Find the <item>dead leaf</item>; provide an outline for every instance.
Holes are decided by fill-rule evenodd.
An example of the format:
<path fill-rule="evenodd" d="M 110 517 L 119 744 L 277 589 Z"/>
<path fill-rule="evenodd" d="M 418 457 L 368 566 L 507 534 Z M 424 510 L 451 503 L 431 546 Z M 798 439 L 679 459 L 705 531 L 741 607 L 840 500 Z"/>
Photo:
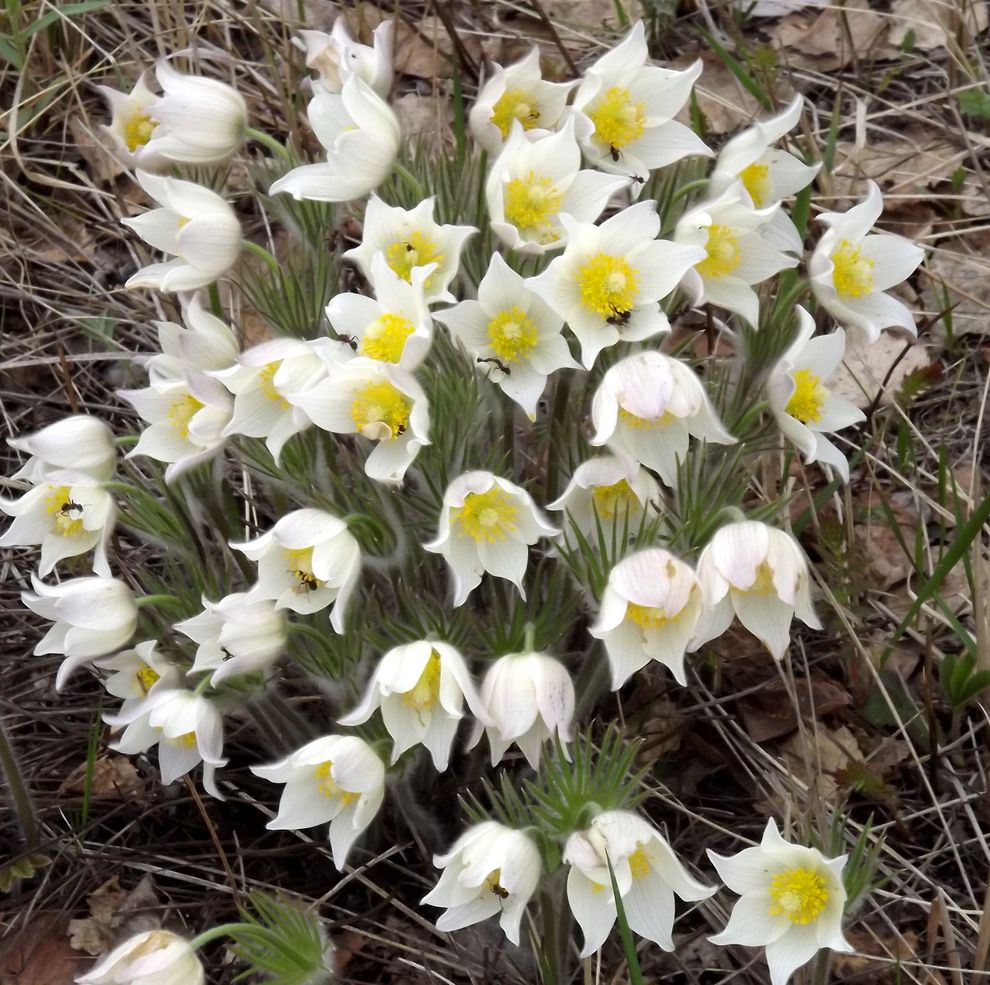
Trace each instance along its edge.
<path fill-rule="evenodd" d="M 860 552 L 866 558 L 867 564 L 866 578 L 871 588 L 885 591 L 898 584 L 906 581 L 914 571 L 913 562 L 905 553 L 896 536 L 885 524 L 879 523 L 855 526 L 855 532 L 860 541 Z M 902 537 L 908 545 L 913 545 L 915 536 L 915 527 L 901 526 Z"/>
<path fill-rule="evenodd" d="M 425 148 L 432 153 L 441 152 L 453 146 L 454 140 L 452 128 L 453 111 L 449 97 L 437 93 L 433 95 L 425 96 L 414 93 L 407 93 L 394 101 L 394 108 L 398 117 L 402 120 L 405 139 L 411 142 L 421 140 Z"/>
<path fill-rule="evenodd" d="M 990 334 L 990 238 L 990 234 L 985 232 L 943 241 L 931 252 L 922 279 L 922 300 L 926 310 L 934 312 L 943 310 L 948 303 L 954 305 L 951 315 L 953 334 Z M 940 323 L 935 327 L 939 335 L 944 335 L 945 327 Z"/>
<path fill-rule="evenodd" d="M 599 31 L 620 27 L 617 10 L 618 4 L 613 0 L 542 0 L 542 6 L 552 22 L 559 26 L 566 26 L 579 29 L 593 29 Z"/>
<path fill-rule="evenodd" d="M 719 134 L 733 132 L 748 124 L 756 117 L 766 115 L 754 97 L 740 83 L 713 51 L 694 49 L 679 56 L 671 67 L 678 69 L 685 69 L 700 57 L 703 63 L 703 71 L 695 87 L 698 107 L 705 117 L 712 133 Z M 690 124 L 690 107 L 685 107 L 677 117 L 680 122 Z M 780 96 L 785 103 L 786 96 Z"/>
<path fill-rule="evenodd" d="M 775 48 L 785 50 L 789 64 L 798 67 L 814 68 L 819 71 L 829 71 L 846 66 L 855 59 L 861 59 L 868 56 L 874 59 L 882 54 L 887 27 L 886 18 L 872 11 L 868 0 L 849 0 L 844 7 L 830 7 L 817 14 L 807 12 L 788 15 L 781 20 L 771 32 L 771 43 Z"/>
<path fill-rule="evenodd" d="M 904 980 L 904 971 L 895 961 L 917 961 L 918 934 L 910 931 L 895 937 L 886 929 L 879 934 L 863 929 L 853 927 L 845 930 L 844 935 L 855 953 L 832 952 L 832 972 L 836 981 L 854 981 L 868 982 L 872 985 L 894 985 Z M 871 960 L 872 956 L 887 959 L 882 962 Z"/>
<path fill-rule="evenodd" d="M 88 959 L 73 952 L 66 937 L 65 925 L 60 914 L 41 912 L 35 915 L 28 926 L 6 940 L 0 950 L 0 984 L 5 985 L 73 985 L 74 980 L 90 963 Z"/>
<path fill-rule="evenodd" d="M 826 5 L 830 0 L 758 0 L 754 3 L 749 0 L 736 0 L 736 6 L 754 17 L 781 17 L 808 7 L 814 7 L 819 8 Z"/>
<path fill-rule="evenodd" d="M 144 785 L 136 769 L 130 759 L 126 756 L 109 753 L 97 758 L 94 763 L 90 789 L 90 795 L 93 799 L 108 800 L 144 800 Z M 86 783 L 87 763 L 82 763 L 64 780 L 59 789 L 59 794 L 84 795 Z"/>
<path fill-rule="evenodd" d="M 70 945 L 72 949 L 96 956 L 109 949 L 116 940 L 124 935 L 121 931 L 125 929 L 130 934 L 159 928 L 161 922 L 156 914 L 147 912 L 157 910 L 159 905 L 150 876 L 145 875 L 132 890 L 123 889 L 116 877 L 110 879 L 90 894 L 87 900 L 90 916 L 86 918 L 70 920 L 68 927 Z"/>
<path fill-rule="evenodd" d="M 890 405 L 901 388 L 906 376 L 932 364 L 924 346 L 888 330 L 883 332 L 877 342 L 869 343 L 853 332 L 848 333 L 844 362 L 829 380 L 829 389 L 862 409 L 871 406 L 882 388 L 881 405 Z M 900 358 L 907 345 L 909 351 Z M 889 372 L 890 377 L 884 385 Z"/>
<path fill-rule="evenodd" d="M 747 732 L 753 742 L 762 742 L 785 735 L 797 727 L 799 710 L 803 718 L 809 717 L 812 706 L 817 719 L 851 705 L 851 696 L 843 687 L 826 677 L 814 675 L 810 681 L 810 700 L 808 681 L 797 681 L 798 710 L 796 710 L 781 681 L 772 681 L 766 686 L 740 699 L 737 706 Z"/>
<path fill-rule="evenodd" d="M 863 762 L 864 757 L 856 738 L 845 725 L 831 730 L 819 723 L 814 730 L 808 729 L 796 732 L 781 743 L 780 751 L 785 764 L 792 774 L 818 793 L 822 799 L 832 800 L 838 788 L 836 774 L 854 764 Z"/>
<path fill-rule="evenodd" d="M 101 129 L 92 127 L 75 114 L 69 118 L 69 125 L 76 147 L 87 166 L 89 175 L 97 185 L 107 185 L 127 170 L 115 154 L 113 140 Z"/>
<path fill-rule="evenodd" d="M 891 7 L 892 22 L 888 41 L 893 45 L 900 47 L 910 32 L 912 36 L 912 48 L 927 50 L 945 47 L 947 42 L 946 27 L 953 36 L 959 30 L 961 16 L 965 9 L 966 27 L 971 34 L 979 34 L 988 28 L 988 11 L 986 2 L 960 4 L 954 0 L 894 0 Z"/>

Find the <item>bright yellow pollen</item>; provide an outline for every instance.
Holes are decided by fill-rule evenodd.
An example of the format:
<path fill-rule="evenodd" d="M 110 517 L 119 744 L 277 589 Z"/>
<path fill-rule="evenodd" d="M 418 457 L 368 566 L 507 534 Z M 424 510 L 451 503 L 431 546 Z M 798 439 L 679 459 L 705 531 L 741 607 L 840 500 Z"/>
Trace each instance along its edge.
<path fill-rule="evenodd" d="M 388 246 L 384 252 L 388 266 L 405 281 L 411 282 L 412 270 L 416 267 L 436 263 L 442 265 L 444 257 L 430 237 L 418 231 L 414 231 L 407 237 Z M 429 286 L 432 278 L 428 278 L 424 286 Z"/>
<path fill-rule="evenodd" d="M 622 479 L 613 484 L 595 487 L 592 492 L 592 499 L 599 518 L 610 520 L 615 517 L 617 513 L 633 512 L 639 510 L 639 502 L 627 480 Z"/>
<path fill-rule="evenodd" d="M 580 267 L 578 274 L 578 283 L 582 304 L 590 310 L 600 315 L 611 317 L 624 314 L 632 310 L 638 293 L 637 274 L 625 258 L 598 252 Z"/>
<path fill-rule="evenodd" d="M 738 176 L 753 202 L 754 206 L 759 208 L 765 205 L 771 200 L 773 189 L 769 174 L 769 165 L 754 163 L 741 170 Z"/>
<path fill-rule="evenodd" d="M 540 111 L 533 98 L 530 94 L 518 89 L 511 89 L 505 91 L 495 104 L 490 119 L 493 124 L 498 127 L 503 137 L 508 137 L 513 120 L 518 120 L 525 131 L 532 129 L 538 125 L 540 117 Z"/>
<path fill-rule="evenodd" d="M 356 392 L 351 409 L 352 418 L 358 432 L 374 440 L 394 440 L 405 432 L 408 427 L 412 406 L 411 401 L 389 382 L 384 381 L 370 384 Z"/>
<path fill-rule="evenodd" d="M 148 115 L 140 111 L 137 111 L 129 117 L 124 126 L 124 141 L 128 150 L 133 153 L 140 147 L 145 145 L 151 138 L 155 125 Z"/>
<path fill-rule="evenodd" d="M 777 874 L 772 878 L 769 893 L 773 902 L 768 912 L 772 916 L 785 916 L 792 924 L 807 925 L 817 919 L 824 909 L 829 899 L 829 895 L 824 876 L 813 870 L 804 868 L 793 868 Z"/>
<path fill-rule="evenodd" d="M 560 232 L 554 222 L 561 206 L 562 196 L 553 183 L 551 178 L 538 176 L 531 170 L 525 178 L 512 180 L 506 186 L 504 196 L 505 218 L 521 231 L 532 230 L 540 243 L 549 243 L 559 238 Z"/>
<path fill-rule="evenodd" d="M 345 790 L 336 783 L 331 774 L 333 764 L 331 760 L 315 766 L 314 774 L 318 781 L 318 791 L 329 799 L 339 799 L 344 807 L 360 798 L 360 793 Z"/>
<path fill-rule="evenodd" d="M 403 703 L 412 708 L 418 713 L 431 711 L 439 698 L 441 671 L 441 664 L 439 654 L 433 649 L 420 677 L 413 688 L 403 695 Z"/>
<path fill-rule="evenodd" d="M 175 743 L 188 748 L 193 748 L 196 744 L 196 736 L 195 732 L 188 732 L 172 739 Z"/>
<path fill-rule="evenodd" d="M 643 134 L 646 124 L 645 103 L 634 103 L 628 89 L 616 86 L 608 89 L 587 112 L 595 127 L 595 135 L 604 143 L 617 150 L 633 142 Z"/>
<path fill-rule="evenodd" d="M 833 284 L 839 296 L 846 298 L 857 298 L 870 294 L 873 290 L 873 269 L 875 264 L 872 259 L 862 256 L 862 248 L 856 247 L 844 238 L 833 252 L 832 259 L 834 267 L 833 276 Z"/>
<path fill-rule="evenodd" d="M 50 491 L 45 498 L 45 506 L 48 513 L 53 515 L 54 523 L 54 533 L 59 536 L 70 537 L 80 536 L 86 532 L 83 523 L 83 506 L 73 501 L 71 497 L 71 490 L 69 486 L 64 485 L 56 487 L 49 487 Z"/>
<path fill-rule="evenodd" d="M 470 493 L 465 498 L 463 506 L 452 510 L 452 522 L 459 524 L 462 530 L 475 542 L 484 541 L 490 543 L 504 540 L 509 533 L 517 530 L 518 507 L 504 490 L 495 487 L 484 493 Z"/>
<path fill-rule="evenodd" d="M 794 372 L 795 389 L 785 409 L 786 413 L 803 423 L 821 421 L 824 405 L 828 396 L 828 392 L 821 384 L 821 378 L 808 369 L 799 369 Z"/>
<path fill-rule="evenodd" d="M 650 871 L 650 864 L 643 848 L 639 847 L 628 858 L 631 873 L 633 880 L 639 880 L 647 876 Z"/>
<path fill-rule="evenodd" d="M 670 618 L 662 608 L 643 606 L 633 603 L 627 603 L 626 618 L 642 629 L 660 629 L 669 622 Z"/>
<path fill-rule="evenodd" d="M 732 273 L 739 265 L 742 258 L 737 238 L 732 228 L 712 223 L 707 230 L 707 241 L 705 245 L 708 256 L 694 266 L 703 278 L 719 279 Z"/>
<path fill-rule="evenodd" d="M 290 406 L 289 402 L 278 392 L 274 385 L 273 378 L 281 364 L 282 360 L 277 360 L 266 364 L 260 371 L 258 383 L 260 389 L 263 395 L 268 399 L 281 405 L 283 409 L 288 409 Z"/>
<path fill-rule="evenodd" d="M 490 321 L 488 327 L 488 335 L 492 350 L 499 359 L 506 363 L 513 363 L 526 358 L 538 342 L 538 332 L 535 325 L 521 308 L 514 306 L 501 312 Z"/>
<path fill-rule="evenodd" d="M 135 673 L 135 680 L 139 690 L 144 696 L 148 695 L 152 686 L 160 679 L 160 676 L 150 665 L 145 664 Z"/>
<path fill-rule="evenodd" d="M 385 313 L 366 327 L 360 348 L 361 353 L 373 359 L 385 362 L 396 363 L 400 361 L 407 339 L 416 330 L 412 322 L 402 316 L 391 313 Z"/>
<path fill-rule="evenodd" d="M 188 392 L 172 402 L 167 413 L 168 420 L 172 427 L 181 438 L 188 439 L 191 420 L 205 405 Z"/>

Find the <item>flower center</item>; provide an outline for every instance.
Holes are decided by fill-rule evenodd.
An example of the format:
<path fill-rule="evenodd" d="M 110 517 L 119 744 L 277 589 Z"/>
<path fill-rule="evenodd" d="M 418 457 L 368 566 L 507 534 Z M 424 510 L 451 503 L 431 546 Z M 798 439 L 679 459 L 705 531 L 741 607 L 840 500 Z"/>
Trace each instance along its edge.
<path fill-rule="evenodd" d="M 672 617 L 668 616 L 665 610 L 659 607 L 642 606 L 634 603 L 627 603 L 626 618 L 642 629 L 659 629 L 666 625 Z"/>
<path fill-rule="evenodd" d="M 538 105 L 530 94 L 518 89 L 507 89 L 495 104 L 490 118 L 492 123 L 499 128 L 503 138 L 508 137 L 513 120 L 518 120 L 525 131 L 535 128 L 539 124 L 540 112 Z"/>
<path fill-rule="evenodd" d="M 135 673 L 135 681 L 139 690 L 143 695 L 147 696 L 151 688 L 161 677 L 150 665 L 142 664 L 142 667 Z"/>
<path fill-rule="evenodd" d="M 873 276 L 874 260 L 863 256 L 861 247 L 856 247 L 844 238 L 832 254 L 832 260 L 834 265 L 833 284 L 839 296 L 847 298 L 857 298 L 870 294 L 873 290 Z"/>
<path fill-rule="evenodd" d="M 785 409 L 786 413 L 803 423 L 820 421 L 823 414 L 823 408 L 829 392 L 821 385 L 821 378 L 808 369 L 799 369 L 794 372 L 795 389 Z"/>
<path fill-rule="evenodd" d="M 608 89 L 587 113 L 595 126 L 595 134 L 601 141 L 618 150 L 639 138 L 643 134 L 646 124 L 645 103 L 634 103 L 628 89 L 616 86 Z"/>
<path fill-rule="evenodd" d="M 493 352 L 505 363 L 514 363 L 527 357 L 538 341 L 538 333 L 535 325 L 521 308 L 514 306 L 495 316 L 488 324 L 488 335 Z"/>
<path fill-rule="evenodd" d="M 344 807 L 360 798 L 359 793 L 346 790 L 337 784 L 332 775 L 332 761 L 327 761 L 316 766 L 314 774 L 318 781 L 317 790 L 328 799 L 339 799 Z"/>
<path fill-rule="evenodd" d="M 551 221 L 556 218 L 561 205 L 562 196 L 553 183 L 551 178 L 538 176 L 531 170 L 526 177 L 510 181 L 505 190 L 505 215 L 508 220 L 521 230 L 534 230 L 540 242 L 550 242 L 558 238 L 558 231 Z"/>
<path fill-rule="evenodd" d="M 664 412 L 660 417 L 654 418 L 644 418 L 633 414 L 620 406 L 618 414 L 620 421 L 627 426 L 638 430 L 643 429 L 653 429 L 665 426 L 675 417 L 668 412 Z"/>
<path fill-rule="evenodd" d="M 405 281 L 411 282 L 411 273 L 414 268 L 432 263 L 443 264 L 444 257 L 430 237 L 418 231 L 414 231 L 408 236 L 389 245 L 384 252 L 389 267 Z M 424 286 L 429 286 L 432 278 L 428 278 Z"/>
<path fill-rule="evenodd" d="M 633 309 L 638 291 L 637 271 L 633 269 L 625 258 L 598 252 L 581 266 L 578 273 L 578 284 L 583 305 L 598 314 L 608 317 L 624 315 Z"/>
<path fill-rule="evenodd" d="M 196 746 L 196 736 L 195 732 L 187 732 L 171 740 L 176 744 L 186 748 L 191 748 Z"/>
<path fill-rule="evenodd" d="M 373 440 L 393 440 L 405 433 L 408 427 L 412 405 L 410 400 L 389 382 L 382 381 L 365 386 L 355 394 L 351 410 L 352 416 L 357 432 Z"/>
<path fill-rule="evenodd" d="M 770 916 L 784 916 L 793 924 L 806 925 L 817 919 L 827 904 L 829 896 L 824 877 L 817 872 L 806 868 L 792 868 L 777 874 L 772 878 L 769 892 L 772 904 L 768 912 Z"/>
<path fill-rule="evenodd" d="M 500 884 L 501 874 L 500 867 L 489 873 L 485 880 L 485 885 L 490 891 L 501 899 L 505 899 L 509 896 L 509 892 Z"/>
<path fill-rule="evenodd" d="M 186 393 L 172 402 L 168 409 L 167 416 L 170 425 L 180 438 L 188 439 L 191 421 L 197 412 L 205 406 L 202 402 L 197 399 L 190 393 Z"/>
<path fill-rule="evenodd" d="M 695 268 L 702 277 L 716 279 L 729 275 L 740 263 L 742 258 L 737 238 L 732 228 L 712 223 L 707 229 L 706 258 L 698 263 Z"/>
<path fill-rule="evenodd" d="M 72 500 L 70 487 L 65 485 L 56 487 L 49 487 L 49 492 L 45 499 L 46 510 L 54 518 L 54 533 L 59 536 L 74 537 L 84 534 L 83 518 L 84 508 L 82 504 L 77 503 Z"/>
<path fill-rule="evenodd" d="M 506 539 L 507 534 L 517 529 L 518 508 L 507 492 L 495 486 L 487 492 L 467 494 L 463 506 L 452 510 L 452 519 L 474 541 L 492 543 Z"/>
<path fill-rule="evenodd" d="M 324 583 L 313 574 L 312 565 L 313 547 L 299 549 L 287 549 L 285 553 L 287 557 L 288 572 L 293 575 L 297 583 L 293 590 L 301 594 L 321 588 Z"/>
<path fill-rule="evenodd" d="M 732 590 L 742 591 L 746 594 L 776 595 L 777 593 L 774 583 L 774 572 L 767 562 L 763 561 L 759 566 L 756 573 L 756 577 L 753 583 L 749 588 L 744 590 L 734 589 Z"/>
<path fill-rule="evenodd" d="M 418 713 L 427 712 L 433 708 L 439 698 L 441 671 L 441 664 L 439 654 L 433 649 L 420 677 L 413 688 L 403 695 L 403 703 Z"/>
<path fill-rule="evenodd" d="M 628 858 L 631 873 L 633 880 L 639 880 L 647 876 L 650 871 L 650 865 L 647 855 L 642 847 L 638 847 Z"/>
<path fill-rule="evenodd" d="M 773 189 L 769 174 L 769 165 L 754 163 L 740 171 L 738 176 L 753 202 L 755 207 L 760 208 L 771 200 Z"/>
<path fill-rule="evenodd" d="M 401 358 L 406 342 L 415 329 L 411 321 L 399 315 L 391 313 L 385 313 L 366 327 L 360 348 L 362 354 L 383 362 L 398 363 Z"/>
<path fill-rule="evenodd" d="M 619 511 L 632 513 L 639 508 L 639 502 L 626 479 L 622 479 L 613 484 L 595 487 L 592 492 L 592 500 L 597 513 L 600 518 L 609 520 L 614 518 Z"/>
<path fill-rule="evenodd" d="M 140 147 L 146 144 L 151 138 L 155 125 L 150 116 L 138 110 L 129 118 L 124 126 L 124 141 L 128 150 L 133 153 Z"/>
<path fill-rule="evenodd" d="M 283 409 L 288 409 L 290 404 L 276 388 L 273 379 L 274 376 L 281 364 L 282 360 L 277 360 L 266 364 L 262 368 L 259 375 L 258 385 L 263 395 L 269 400 L 280 404 Z"/>

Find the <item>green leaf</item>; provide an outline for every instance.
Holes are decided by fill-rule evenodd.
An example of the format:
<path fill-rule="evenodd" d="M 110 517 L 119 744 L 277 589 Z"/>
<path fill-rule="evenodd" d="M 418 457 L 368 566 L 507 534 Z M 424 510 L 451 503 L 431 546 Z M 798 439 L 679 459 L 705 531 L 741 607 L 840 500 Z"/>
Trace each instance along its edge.
<path fill-rule="evenodd" d="M 983 119 L 990 119 L 990 91 L 981 87 L 976 87 L 956 94 L 956 98 L 960 108 L 965 114 Z"/>
<path fill-rule="evenodd" d="M 633 938 L 625 913 L 617 881 L 610 858 L 606 855 L 616 909 L 623 949 L 629 971 L 630 985 L 644 985 L 642 973 L 639 963 Z"/>

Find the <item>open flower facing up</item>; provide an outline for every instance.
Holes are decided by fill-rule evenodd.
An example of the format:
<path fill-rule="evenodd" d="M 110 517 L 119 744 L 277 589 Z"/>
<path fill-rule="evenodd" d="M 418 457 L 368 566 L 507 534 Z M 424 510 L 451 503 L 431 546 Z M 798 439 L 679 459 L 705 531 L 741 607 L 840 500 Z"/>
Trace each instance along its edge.
<path fill-rule="evenodd" d="M 741 897 L 734 905 L 726 929 L 709 940 L 718 945 L 765 946 L 771 985 L 785 985 L 795 970 L 809 961 L 822 947 L 846 953 L 853 951 L 842 934 L 842 918 L 847 895 L 843 884 L 842 871 L 848 856 L 829 859 L 816 849 L 789 843 L 780 836 L 774 819 L 767 822 L 760 846 L 745 849 L 730 858 L 708 851 L 709 858 L 727 887 Z"/>
<path fill-rule="evenodd" d="M 300 31 L 306 51 L 306 66 L 318 72 L 320 78 L 313 83 L 316 88 L 333 93 L 340 92 L 344 82 L 352 75 L 358 76 L 383 99 L 388 98 L 393 76 L 393 20 L 384 20 L 372 31 L 373 47 L 356 42 L 349 33 L 344 17 L 338 15 L 329 34 L 320 31 L 304 30 Z"/>
<path fill-rule="evenodd" d="M 98 481 L 110 479 L 114 472 L 116 459 L 113 434 L 107 424 L 93 416 L 81 414 L 64 418 L 30 435 L 7 439 L 8 444 L 14 449 L 30 456 L 28 460 L 11 478 L 38 483 L 50 478 L 58 480 L 64 472 L 84 475 Z"/>
<path fill-rule="evenodd" d="M 510 746 L 516 744 L 534 770 L 539 767 L 543 743 L 556 735 L 565 744 L 571 741 L 575 701 L 574 686 L 569 674 L 561 662 L 545 654 L 532 652 L 506 655 L 498 659 L 485 674 L 480 697 L 487 717 L 477 721 L 468 749 L 477 744 L 483 732 L 487 734 L 493 767 L 501 760 Z"/>
<path fill-rule="evenodd" d="M 158 171 L 167 166 L 168 162 L 160 158 L 156 159 L 147 151 L 147 144 L 151 139 L 157 125 L 149 113 L 160 97 L 149 88 L 142 72 L 130 92 L 124 93 L 105 86 L 96 86 L 108 103 L 111 114 L 111 123 L 101 128 L 112 138 L 117 158 L 127 166 L 139 166 L 145 170 Z"/>
<path fill-rule="evenodd" d="M 630 176 L 641 188 L 652 169 L 664 167 L 690 155 L 711 156 L 711 151 L 692 130 L 674 119 L 690 97 L 693 86 L 703 69 L 700 59 L 683 72 L 647 65 L 648 54 L 644 23 L 638 20 L 622 42 L 603 56 L 587 70 L 575 94 L 573 109 L 579 116 L 578 134 L 588 159 L 594 168 Z"/>
<path fill-rule="evenodd" d="M 314 613 L 332 604 L 330 623 L 339 634 L 343 632 L 347 604 L 360 575 L 361 557 L 359 545 L 344 521 L 322 510 L 302 509 L 291 512 L 277 521 L 271 530 L 246 543 L 231 543 L 231 547 L 243 553 L 258 564 L 258 582 L 250 592 L 250 598 L 274 600 L 276 610 L 286 608 L 298 613 Z"/>
<path fill-rule="evenodd" d="M 701 552 L 697 567 L 697 577 L 702 589 L 705 609 L 690 650 L 696 650 L 701 644 L 719 636 L 727 630 L 735 614 L 746 628 L 761 641 L 775 659 L 782 659 L 790 640 L 790 622 L 795 615 L 811 628 L 820 629 L 821 625 L 811 606 L 807 558 L 792 535 L 757 521 L 741 521 L 728 524 L 720 528 Z"/>
<path fill-rule="evenodd" d="M 782 432 L 805 456 L 808 463 L 817 461 L 834 467 L 845 482 L 849 481 L 849 468 L 847 458 L 825 435 L 864 420 L 866 416 L 849 401 L 831 392 L 824 384 L 841 363 L 845 347 L 845 335 L 841 328 L 829 335 L 814 338 L 815 324 L 810 315 L 801 307 L 797 307 L 799 326 L 797 337 L 772 370 L 766 384 L 766 391 L 772 412 Z"/>
<path fill-rule="evenodd" d="M 447 908 L 437 921 L 437 929 L 446 932 L 457 930 L 499 914 L 499 923 L 508 940 L 519 946 L 521 921 L 526 906 L 538 887 L 542 872 L 540 853 L 534 841 L 525 833 L 493 821 L 484 821 L 471 827 L 458 838 L 448 853 L 434 856 L 434 865 L 443 870 L 437 885 L 421 900 L 423 904 Z"/>
<path fill-rule="evenodd" d="M 592 419 L 595 433 L 590 442 L 594 446 L 606 445 L 621 458 L 650 468 L 657 472 L 664 483 L 672 488 L 676 485 L 678 462 L 686 457 L 690 435 L 713 443 L 730 444 L 736 440 L 719 421 L 711 405 L 703 384 L 688 366 L 655 350 L 645 350 L 623 359 L 607 371 L 593 398 Z"/>
<path fill-rule="evenodd" d="M 428 551 L 443 555 L 450 566 L 454 584 L 454 607 L 460 606 L 480 583 L 483 571 L 511 581 L 525 599 L 522 581 L 528 562 L 528 547 L 542 537 L 555 536 L 559 531 L 547 524 L 527 492 L 513 483 L 486 471 L 466 472 L 453 480 L 445 491 L 436 540 L 422 546 Z"/>
<path fill-rule="evenodd" d="M 389 206 L 374 194 L 367 203 L 360 245 L 345 252 L 342 256 L 355 262 L 376 291 L 374 256 L 383 253 L 388 266 L 403 279 L 411 283 L 413 270 L 435 264 L 435 268 L 422 283 L 427 303 L 457 301 L 448 288 L 458 271 L 461 252 L 467 239 L 478 230 L 468 225 L 439 225 L 434 218 L 435 197 L 427 198 L 410 210 Z"/>
<path fill-rule="evenodd" d="M 675 897 L 692 902 L 709 898 L 716 891 L 690 876 L 665 839 L 649 824 L 637 815 L 621 809 L 598 813 L 586 830 L 573 833 L 566 842 L 562 861 L 570 865 L 567 881 L 568 903 L 585 937 L 580 957 L 587 957 L 601 947 L 615 923 L 617 911 L 609 864 L 612 868 L 627 921 L 631 930 L 668 951 L 674 951 L 672 933 L 675 911 Z"/>
<path fill-rule="evenodd" d="M 163 263 L 154 263 L 137 271 L 124 285 L 128 288 L 150 288 L 163 291 L 190 291 L 212 284 L 236 263 L 241 253 L 242 233 L 240 223 L 228 202 L 213 191 L 188 181 L 137 171 L 136 177 L 139 184 L 161 207 L 135 217 L 121 219 L 122 223 L 132 229 L 151 246 L 176 258 Z"/>
<path fill-rule="evenodd" d="M 96 658 L 111 654 L 127 645 L 136 631 L 138 612 L 130 589 L 124 582 L 114 578 L 95 576 L 71 579 L 56 585 L 48 585 L 32 575 L 33 592 L 22 592 L 21 601 L 30 611 L 54 623 L 32 652 L 36 655 L 53 653 L 65 655 L 56 677 L 56 688 L 60 689 L 74 669 Z"/>
<path fill-rule="evenodd" d="M 316 739 L 278 762 L 268 766 L 250 767 L 253 773 L 273 783 L 285 784 L 276 817 L 267 823 L 267 828 L 275 830 L 299 830 L 330 822 L 329 836 L 334 863 L 338 870 L 342 870 L 352 845 L 371 822 L 381 806 L 384 796 L 385 767 L 380 758 L 365 741 L 355 736 L 332 735 Z"/>
<path fill-rule="evenodd" d="M 136 934 L 119 945 L 87 972 L 75 979 L 76 985 L 204 985 L 205 973 L 199 958 L 185 939 L 166 930 L 154 930 Z"/>
<path fill-rule="evenodd" d="M 99 669 L 113 672 L 102 682 L 108 693 L 125 701 L 121 709 L 129 710 L 156 691 L 163 690 L 173 690 L 181 687 L 181 676 L 179 668 L 162 655 L 156 652 L 157 641 L 150 640 L 138 644 L 133 648 L 94 662 Z"/>
<path fill-rule="evenodd" d="M 465 300 L 451 308 L 436 312 L 434 317 L 445 326 L 475 360 L 477 366 L 508 396 L 519 404 L 531 420 L 535 419 L 537 404 L 546 386 L 547 376 L 562 368 L 580 368 L 571 356 L 567 343 L 562 335 L 563 321 L 544 301 L 528 289 L 524 278 L 512 270 L 499 253 L 493 253 L 489 267 L 479 285 L 477 300 Z"/>
<path fill-rule="evenodd" d="M 442 773 L 447 768 L 453 739 L 463 714 L 465 700 L 473 715 L 485 718 L 483 707 L 463 658 L 457 649 L 447 643 L 422 640 L 392 648 L 382 657 L 372 676 L 363 699 L 353 711 L 338 720 L 340 725 L 355 726 L 368 721 L 376 709 L 380 708 L 384 725 L 393 739 L 392 764 L 411 747 L 420 743 L 430 752 L 435 768 Z"/>
<path fill-rule="evenodd" d="M 687 647 L 694 635 L 702 610 L 702 593 L 694 572 L 688 565 L 660 547 L 635 552 L 620 562 L 610 571 L 597 622 L 589 630 L 592 636 L 603 640 L 612 672 L 612 689 L 617 689 L 652 659 L 668 667 L 679 684 L 685 687 L 684 657 Z"/>
<path fill-rule="evenodd" d="M 272 184 L 268 194 L 289 193 L 296 199 L 329 202 L 346 202 L 363 197 L 383 183 L 391 170 L 401 139 L 400 125 L 392 108 L 356 73 L 345 80 L 339 94 L 318 92 L 308 105 L 307 115 L 310 126 L 327 153 L 327 162 L 300 166 L 290 171 Z"/>
<path fill-rule="evenodd" d="M 183 308 L 184 326 L 171 322 L 159 321 L 154 323 L 158 333 L 160 352 L 147 359 L 145 367 L 152 381 L 171 381 L 182 378 L 191 372 L 209 372 L 227 368 L 235 361 L 239 350 L 237 337 L 228 325 L 202 307 L 200 296 L 196 293 Z"/>
<path fill-rule="evenodd" d="M 827 212 L 818 216 L 818 220 L 827 226 L 808 263 L 811 286 L 817 300 L 841 325 L 861 331 L 870 343 L 877 340 L 883 327 L 899 327 L 916 335 L 914 316 L 904 304 L 884 292 L 905 280 L 919 266 L 925 251 L 901 236 L 870 233 L 883 211 L 882 193 L 876 183 L 870 181 L 866 200 L 844 213 Z"/>
<path fill-rule="evenodd" d="M 491 167 L 485 186 L 492 231 L 508 246 L 523 253 L 541 254 L 564 246 L 566 232 L 560 221 L 560 214 L 565 213 L 578 222 L 593 223 L 602 212 L 612 195 L 628 185 L 628 179 L 589 169 L 581 170 L 581 153 L 574 136 L 574 120 L 569 118 L 561 131 L 540 137 L 527 137 L 520 125 L 514 125 L 504 149 Z"/>
<path fill-rule="evenodd" d="M 542 274 L 526 282 L 568 325 L 580 342 L 583 365 L 590 370 L 600 350 L 621 341 L 639 341 L 669 329 L 669 323 L 658 302 L 672 291 L 692 265 L 705 257 L 700 246 L 682 245 L 655 239 L 660 230 L 660 218 L 652 201 L 641 201 L 597 225 L 579 222 L 565 214 L 559 217 L 567 235 L 567 247 Z"/>

